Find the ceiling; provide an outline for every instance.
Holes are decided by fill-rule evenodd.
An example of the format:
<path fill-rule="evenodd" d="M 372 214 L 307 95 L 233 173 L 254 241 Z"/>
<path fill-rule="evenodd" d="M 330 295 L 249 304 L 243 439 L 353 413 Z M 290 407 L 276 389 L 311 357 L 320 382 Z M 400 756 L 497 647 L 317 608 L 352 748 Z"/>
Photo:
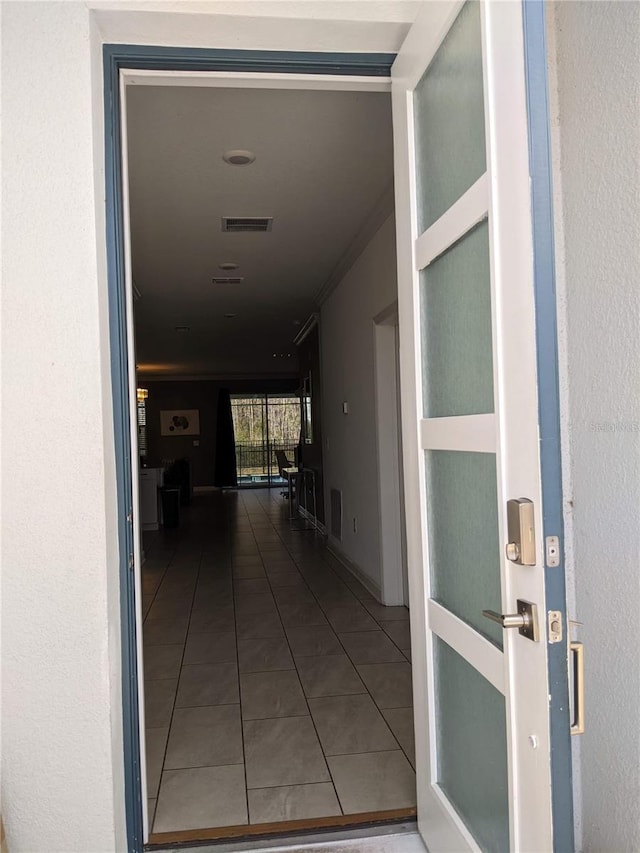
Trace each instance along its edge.
<path fill-rule="evenodd" d="M 127 111 L 133 279 L 140 296 L 135 305 L 137 363 L 141 375 L 201 375 L 220 376 L 289 373 L 295 370 L 294 338 L 316 306 L 315 298 L 348 251 L 366 221 L 388 192 L 393 176 L 390 97 L 388 93 L 132 86 L 128 87 Z M 222 233 L 221 216 L 273 216 L 271 233 Z M 228 149 L 250 149 L 257 157 L 249 166 L 230 166 L 221 158 Z M 213 285 L 211 279 L 215 276 L 236 275 L 245 277 L 240 285 Z M 224 262 L 237 262 L 239 269 L 227 273 L 217 268 Z M 189 326 L 189 332 L 175 332 L 178 326 Z"/>

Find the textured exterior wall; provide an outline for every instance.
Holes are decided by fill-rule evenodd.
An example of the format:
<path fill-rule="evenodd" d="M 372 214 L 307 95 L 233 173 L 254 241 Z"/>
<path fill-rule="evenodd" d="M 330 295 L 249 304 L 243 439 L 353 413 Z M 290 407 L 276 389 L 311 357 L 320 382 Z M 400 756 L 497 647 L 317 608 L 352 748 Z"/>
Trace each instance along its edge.
<path fill-rule="evenodd" d="M 558 2 L 550 8 L 551 66 L 557 89 L 552 95 L 559 296 L 561 327 L 566 516 L 574 617 L 585 624 L 573 632 L 586 643 L 586 734 L 577 740 L 577 801 L 578 848 L 587 851 L 634 851 L 640 849 L 640 665 L 639 661 L 640 557 L 640 255 L 640 4 L 619 2 Z"/>
<path fill-rule="evenodd" d="M 2 10 L 3 194 L 3 482 L 2 679 L 3 811 L 8 849 L 15 853 L 108 851 L 122 845 L 122 770 L 118 570 L 112 425 L 105 323 L 104 248 L 99 261 L 94 183 L 104 182 L 101 165 L 94 160 L 90 15 L 81 3 L 5 3 Z"/>

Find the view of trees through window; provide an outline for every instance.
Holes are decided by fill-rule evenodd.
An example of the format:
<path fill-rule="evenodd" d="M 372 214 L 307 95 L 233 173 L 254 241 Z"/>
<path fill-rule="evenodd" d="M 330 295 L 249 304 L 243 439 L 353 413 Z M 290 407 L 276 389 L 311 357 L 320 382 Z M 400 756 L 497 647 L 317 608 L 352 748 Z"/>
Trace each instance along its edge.
<path fill-rule="evenodd" d="M 300 439 L 300 401 L 297 395 L 231 395 L 231 401 L 236 449 L 236 460 L 239 485 L 283 483 L 279 476 L 276 452 L 282 450 L 293 465 L 295 451 Z"/>

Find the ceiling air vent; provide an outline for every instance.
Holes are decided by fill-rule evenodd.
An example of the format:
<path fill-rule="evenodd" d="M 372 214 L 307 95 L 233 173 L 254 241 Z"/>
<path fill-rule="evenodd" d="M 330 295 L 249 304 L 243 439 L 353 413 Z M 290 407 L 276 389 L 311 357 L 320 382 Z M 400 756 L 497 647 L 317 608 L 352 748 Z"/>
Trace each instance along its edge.
<path fill-rule="evenodd" d="M 270 232 L 272 229 L 273 217 L 222 217 L 222 232 Z"/>
<path fill-rule="evenodd" d="M 236 285 L 241 283 L 244 281 L 244 277 L 212 277 L 212 283 L 216 285 Z"/>

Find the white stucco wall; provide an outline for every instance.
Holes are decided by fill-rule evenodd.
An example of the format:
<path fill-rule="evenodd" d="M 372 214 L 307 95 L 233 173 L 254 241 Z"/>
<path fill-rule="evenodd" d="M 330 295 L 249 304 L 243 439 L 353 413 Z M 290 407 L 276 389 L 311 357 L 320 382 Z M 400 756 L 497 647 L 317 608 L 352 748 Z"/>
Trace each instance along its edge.
<path fill-rule="evenodd" d="M 640 4 L 634 2 L 556 2 L 550 9 L 550 51 L 552 78 L 552 113 L 560 323 L 565 495 L 572 617 L 584 623 L 573 631 L 585 644 L 586 676 L 586 733 L 575 740 L 578 850 L 623 852 L 640 850 L 640 622 L 640 311 Z"/>
<path fill-rule="evenodd" d="M 3 200 L 3 483 L 2 676 L 3 814 L 10 851 L 108 851 L 123 847 L 121 721 L 115 490 L 110 399 L 107 369 L 103 250 L 97 242 L 94 179 L 101 180 L 101 167 L 95 168 L 92 106 L 91 24 L 88 9 L 76 3 L 8 4 L 2 8 Z"/>
<path fill-rule="evenodd" d="M 391 216 L 377 232 L 322 307 L 320 319 L 323 401 L 325 507 L 330 507 L 329 490 L 334 487 L 342 491 L 343 511 L 343 540 L 333 544 L 379 587 L 381 581 L 379 497 L 377 450 L 374 333 L 374 318 L 397 299 L 395 236 L 395 220 Z M 348 415 L 343 414 L 342 403 L 348 402 Z M 357 533 L 353 531 L 353 517 L 357 518 Z"/>

